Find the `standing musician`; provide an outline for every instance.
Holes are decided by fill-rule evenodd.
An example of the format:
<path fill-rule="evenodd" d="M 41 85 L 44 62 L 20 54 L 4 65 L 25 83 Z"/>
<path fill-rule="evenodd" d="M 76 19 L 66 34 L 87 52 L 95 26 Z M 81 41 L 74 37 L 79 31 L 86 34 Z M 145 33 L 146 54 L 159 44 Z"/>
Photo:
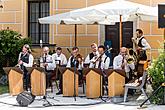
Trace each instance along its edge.
<path fill-rule="evenodd" d="M 46 88 L 48 88 L 51 82 L 50 81 L 52 72 L 56 66 L 55 62 L 52 57 L 53 56 L 49 55 L 49 48 L 48 47 L 44 47 L 43 50 L 43 55 L 40 59 L 40 67 L 41 67 L 45 68 L 46 76 Z"/>
<path fill-rule="evenodd" d="M 109 67 L 110 62 L 110 58 L 105 55 L 105 46 L 101 45 L 98 47 L 98 51 L 99 55 L 98 53 L 97 57 L 93 57 L 91 60 L 89 67 L 90 68 L 95 68 L 108 69 Z"/>
<path fill-rule="evenodd" d="M 93 58 L 93 57 L 97 57 L 99 53 L 98 54 L 97 48 L 98 50 L 97 45 L 96 43 L 92 43 L 91 46 L 91 48 L 92 52 L 88 54 L 86 58 L 85 59 L 84 65 L 85 64 L 90 64 Z"/>
<path fill-rule="evenodd" d="M 133 39 L 132 37 L 133 44 L 134 42 L 136 47 L 138 58 L 138 60 L 147 60 L 146 50 L 148 49 L 152 49 L 151 48 L 149 44 L 146 39 L 145 39 L 143 35 L 143 31 L 140 29 L 136 29 L 136 31 L 137 39 Z"/>
<path fill-rule="evenodd" d="M 22 49 L 22 53 L 21 51 L 18 58 L 18 64 L 17 64 L 23 71 L 23 80 L 24 84 L 22 85 L 24 85 L 24 89 L 27 90 L 28 90 L 28 88 L 30 81 L 30 75 L 29 75 L 27 70 L 26 67 L 32 67 L 34 58 L 33 57 L 31 53 L 31 50 L 29 45 L 27 44 L 25 44 Z"/>

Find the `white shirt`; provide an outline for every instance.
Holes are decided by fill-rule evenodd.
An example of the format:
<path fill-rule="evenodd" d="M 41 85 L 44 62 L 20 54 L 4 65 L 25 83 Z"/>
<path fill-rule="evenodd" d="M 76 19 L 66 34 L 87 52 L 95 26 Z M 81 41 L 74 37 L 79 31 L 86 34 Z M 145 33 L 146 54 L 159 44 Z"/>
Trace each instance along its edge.
<path fill-rule="evenodd" d="M 29 54 L 29 61 L 28 62 L 30 63 L 27 63 L 23 62 L 23 66 L 28 67 L 32 67 L 33 65 L 34 58 L 33 58 L 32 54 Z M 18 62 L 21 58 L 21 56 L 22 52 L 20 52 L 18 59 Z"/>
<path fill-rule="evenodd" d="M 51 55 L 45 55 L 47 56 L 42 56 L 40 59 L 40 67 L 41 67 L 45 68 L 43 65 L 45 63 L 49 64 L 48 65 L 46 68 L 47 70 L 54 70 L 55 66 L 56 68 L 55 59 L 54 61 Z M 44 62 L 44 61 L 46 57 L 46 62 Z"/>
<path fill-rule="evenodd" d="M 90 55 L 89 53 L 85 59 L 85 62 L 83 63 L 89 64 L 90 63 L 92 59 L 90 61 Z M 99 54 L 97 50 L 95 54 L 96 54 L 96 56 L 98 56 L 98 55 Z"/>
<path fill-rule="evenodd" d="M 101 67 L 99 68 L 104 69 L 108 69 L 109 67 L 110 62 L 110 58 L 108 57 L 104 54 L 103 54 L 101 58 Z M 89 66 L 89 68 L 98 68 L 99 64 L 100 61 L 98 59 L 98 62 L 97 60 L 95 64 L 94 64 L 91 62 Z M 94 62 L 95 58 L 92 58 L 91 61 L 93 60 Z M 99 54 L 98 56 L 100 56 Z"/>
<path fill-rule="evenodd" d="M 60 61 L 60 65 L 66 65 L 67 64 L 67 60 L 66 56 L 62 53 L 59 55 L 56 54 L 58 53 L 54 53 L 52 56 L 52 57 L 56 64 L 59 64 L 59 60 Z"/>
<path fill-rule="evenodd" d="M 122 65 L 123 56 L 119 54 L 119 55 L 116 56 L 113 61 L 113 69 L 122 69 L 121 65 Z"/>
<path fill-rule="evenodd" d="M 144 47 L 142 47 L 142 50 L 152 49 L 151 48 L 149 44 L 145 38 L 144 37 L 141 41 L 141 42 Z M 144 36 L 139 37 L 141 38 L 137 38 L 137 45 L 139 41 L 139 40 Z"/>
<path fill-rule="evenodd" d="M 65 67 L 71 68 L 71 60 L 72 56 L 70 56 L 70 58 L 68 60 L 67 66 Z M 81 64 L 79 62 L 78 69 L 78 70 L 82 70 L 83 66 L 83 60 Z"/>

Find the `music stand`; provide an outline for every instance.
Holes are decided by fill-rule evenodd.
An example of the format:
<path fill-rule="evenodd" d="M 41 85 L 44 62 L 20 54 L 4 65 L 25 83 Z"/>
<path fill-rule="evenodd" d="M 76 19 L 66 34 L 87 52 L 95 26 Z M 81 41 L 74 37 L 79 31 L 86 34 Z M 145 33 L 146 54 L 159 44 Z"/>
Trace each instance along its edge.
<path fill-rule="evenodd" d="M 108 96 L 111 97 L 124 95 L 124 91 L 125 79 L 125 71 L 124 70 L 116 69 L 118 70 L 114 69 L 116 70 L 112 69 L 105 70 L 106 73 L 108 78 Z"/>
<path fill-rule="evenodd" d="M 102 73 L 100 69 L 98 68 L 85 68 L 84 67 L 83 72 L 86 76 L 86 94 L 87 98 L 96 98 L 100 97 L 101 99 L 102 95 Z"/>
<path fill-rule="evenodd" d="M 14 96 L 15 95 L 17 95 L 24 91 L 23 86 L 23 72 L 20 68 L 16 67 L 4 67 L 3 69 L 8 76 L 9 84 L 9 88 L 10 94 Z"/>
<path fill-rule="evenodd" d="M 31 91 L 33 95 L 38 96 L 42 96 L 46 95 L 46 77 L 44 71 L 45 73 L 45 69 L 41 67 L 27 67 L 27 69 L 31 77 L 30 80 L 31 78 Z"/>
<path fill-rule="evenodd" d="M 48 104 L 44 104 L 42 105 L 47 106 L 51 105 L 51 103 L 46 99 L 48 98 L 53 99 L 56 101 L 60 101 L 59 100 L 55 100 L 54 98 L 55 97 L 47 97 L 46 84 L 46 76 L 45 72 L 46 74 L 45 68 L 39 67 L 30 67 L 26 69 L 30 72 L 28 73 L 31 73 L 31 86 L 32 94 L 36 96 L 43 96 L 44 101 L 48 102 L 46 103 Z M 39 81 L 40 83 L 37 82 Z"/>
<path fill-rule="evenodd" d="M 142 107 L 146 102 L 152 98 L 152 96 L 153 96 L 160 90 L 158 89 L 164 88 L 164 97 L 163 104 L 165 104 L 165 82 L 163 83 L 154 91 L 153 92 L 147 99 L 142 102 L 142 104 L 140 104 L 140 107 Z"/>
<path fill-rule="evenodd" d="M 73 68 L 60 67 L 59 69 L 61 74 L 62 72 L 63 76 L 63 96 L 74 96 L 74 99 L 77 95 L 78 97 L 78 71 Z"/>

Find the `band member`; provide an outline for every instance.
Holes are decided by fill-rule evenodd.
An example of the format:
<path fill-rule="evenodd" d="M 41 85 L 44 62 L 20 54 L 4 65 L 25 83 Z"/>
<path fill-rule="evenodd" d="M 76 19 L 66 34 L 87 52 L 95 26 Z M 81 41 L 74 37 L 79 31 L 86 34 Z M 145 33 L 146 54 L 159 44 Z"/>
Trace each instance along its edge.
<path fill-rule="evenodd" d="M 57 52 L 52 55 L 53 59 L 54 61 L 55 59 L 55 63 L 59 65 L 66 65 L 67 64 L 67 60 L 66 56 L 62 53 L 62 48 L 61 47 L 57 47 L 56 51 Z"/>
<path fill-rule="evenodd" d="M 135 61 L 133 57 L 133 56 L 127 54 L 127 48 L 123 47 L 120 49 L 120 51 L 119 55 L 116 56 L 113 61 L 113 69 L 121 69 L 125 70 L 126 74 L 126 76 L 129 80 L 130 76 L 130 71 L 133 70 L 134 72 L 135 66 L 134 61 Z"/>
<path fill-rule="evenodd" d="M 30 81 L 30 77 L 26 68 L 27 67 L 32 67 L 34 58 L 33 57 L 31 53 L 30 46 L 27 44 L 25 44 L 22 49 L 22 53 L 21 51 L 18 58 L 18 64 L 17 65 L 22 69 L 24 74 L 23 75 L 24 85 L 24 89 L 27 90 L 28 90 L 28 88 Z"/>
<path fill-rule="evenodd" d="M 44 47 L 43 50 L 43 55 L 40 59 L 40 67 L 41 67 L 45 68 L 46 76 L 46 87 L 48 88 L 50 84 L 50 81 L 52 72 L 56 66 L 55 62 L 52 57 L 53 56 L 49 55 L 49 48 L 48 47 Z"/>
<path fill-rule="evenodd" d="M 82 78 L 82 74 L 83 76 L 82 72 L 83 64 L 83 60 L 82 56 L 77 52 L 79 52 L 79 48 L 78 47 L 74 47 L 73 46 L 71 55 L 69 59 L 66 67 L 71 68 L 71 67 L 75 67 L 76 65 L 76 67 L 79 72 L 79 83 Z M 56 92 L 56 95 L 62 94 L 62 86 L 59 86 L 60 90 L 57 94 Z M 60 80 L 60 85 L 62 85 L 62 77 Z"/>
<path fill-rule="evenodd" d="M 105 91 L 106 90 L 108 94 L 108 87 L 107 89 L 108 82 L 107 84 L 108 81 L 106 73 L 105 74 L 104 69 L 108 69 L 109 67 L 110 62 L 110 58 L 105 55 L 105 50 L 106 50 L 105 46 L 101 45 L 99 46 L 98 47 L 98 55 L 97 56 L 92 58 L 91 61 L 90 66 L 89 64 L 89 68 L 100 68 L 102 70 L 103 80 L 102 79 L 103 83 L 102 81 L 103 86 L 102 90 L 103 94 L 102 92 L 103 95 Z"/>
<path fill-rule="evenodd" d="M 138 58 L 138 60 L 147 60 L 146 50 L 148 49 L 152 49 L 151 48 L 149 44 L 146 39 L 145 39 L 143 35 L 143 31 L 140 29 L 136 29 L 136 31 L 137 39 L 133 39 L 132 37 L 133 44 L 134 42 L 136 47 Z"/>
<path fill-rule="evenodd" d="M 62 74 L 60 74 L 59 70 L 57 65 L 62 66 L 66 66 L 67 64 L 67 60 L 66 56 L 62 53 L 62 48 L 61 47 L 57 47 L 56 51 L 57 52 L 52 55 L 53 59 L 55 62 L 57 67 L 56 70 L 56 78 L 59 78 L 59 93 L 58 91 L 57 95 L 62 93 Z"/>
<path fill-rule="evenodd" d="M 92 52 L 88 54 L 86 58 L 84 63 L 86 64 L 90 64 L 91 61 L 93 57 L 97 57 L 98 55 L 98 50 L 97 52 L 98 47 L 97 49 L 97 44 L 93 43 L 92 42 L 91 47 Z"/>
<path fill-rule="evenodd" d="M 69 59 L 66 67 L 74 67 L 76 63 L 76 68 L 78 68 L 78 70 L 82 70 L 83 66 L 83 59 L 81 55 L 79 53 L 79 48 L 77 47 L 73 47 L 72 50 L 72 54 Z"/>
<path fill-rule="evenodd" d="M 83 64 L 83 60 L 82 56 L 77 52 L 79 52 L 79 48 L 78 47 L 74 47 L 73 46 L 71 55 L 69 59 L 66 67 L 71 68 L 71 67 L 75 67 L 76 65 L 76 67 L 79 72 L 79 80 L 82 79 L 82 72 Z M 62 94 L 62 78 L 60 79 L 59 88 L 60 88 L 59 92 L 56 93 L 56 95 Z"/>
<path fill-rule="evenodd" d="M 105 46 L 101 45 L 98 47 L 98 51 L 99 55 L 98 53 L 97 57 L 93 57 L 91 60 L 91 62 L 89 66 L 89 68 L 95 68 L 108 69 L 109 67 L 110 62 L 110 58 L 105 55 Z"/>

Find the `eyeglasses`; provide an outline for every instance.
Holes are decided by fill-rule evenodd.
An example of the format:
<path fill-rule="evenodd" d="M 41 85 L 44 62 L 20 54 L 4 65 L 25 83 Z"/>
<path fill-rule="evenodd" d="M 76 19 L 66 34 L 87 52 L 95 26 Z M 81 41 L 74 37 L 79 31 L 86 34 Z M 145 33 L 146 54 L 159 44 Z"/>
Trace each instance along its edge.
<path fill-rule="evenodd" d="M 94 49 L 97 47 L 93 46 L 90 48 Z"/>

